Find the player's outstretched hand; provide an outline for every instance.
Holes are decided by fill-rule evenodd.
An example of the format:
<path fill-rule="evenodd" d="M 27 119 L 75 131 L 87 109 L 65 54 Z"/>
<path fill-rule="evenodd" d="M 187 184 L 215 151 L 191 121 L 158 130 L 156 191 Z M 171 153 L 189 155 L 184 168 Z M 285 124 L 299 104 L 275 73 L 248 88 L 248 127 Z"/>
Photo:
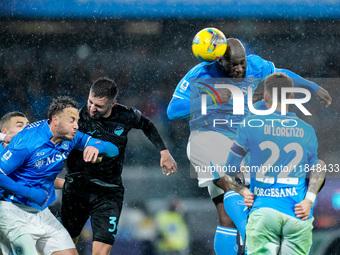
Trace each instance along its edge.
<path fill-rule="evenodd" d="M 330 95 L 327 90 L 326 90 L 321 87 L 319 87 L 319 89 L 315 94 L 322 104 L 325 104 L 326 108 L 327 107 L 332 104 L 332 99 Z"/>
<path fill-rule="evenodd" d="M 245 205 L 249 208 L 251 208 L 253 206 L 254 200 L 254 194 L 250 192 L 251 191 L 247 188 L 245 188 L 245 190 L 244 188 L 242 192 L 244 199 Z"/>
<path fill-rule="evenodd" d="M 96 163 L 97 159 L 98 159 L 99 151 L 98 149 L 92 146 L 87 146 L 84 151 L 83 154 L 83 158 L 85 162 L 89 162 Z"/>
<path fill-rule="evenodd" d="M 159 153 L 161 154 L 160 165 L 162 169 L 163 174 L 165 174 L 168 176 L 177 172 L 177 164 L 173 158 L 168 150 L 163 150 Z M 168 173 L 167 171 L 168 169 Z"/>
<path fill-rule="evenodd" d="M 222 104 L 228 104 L 229 101 L 232 95 L 230 90 L 226 88 L 221 88 L 220 90 L 219 88 L 217 92 L 222 102 Z M 218 100 L 217 95 L 214 94 L 214 100 L 215 98 L 216 102 L 219 102 L 219 98 Z"/>
<path fill-rule="evenodd" d="M 297 218 L 302 218 L 300 219 L 304 220 L 308 219 L 310 215 L 310 211 L 313 204 L 313 202 L 308 199 L 305 199 L 295 205 L 295 214 Z"/>
<path fill-rule="evenodd" d="M 42 207 L 46 204 L 49 198 L 49 195 L 47 191 L 41 188 L 37 189 L 38 188 L 29 188 L 29 190 L 27 193 L 27 198 L 30 200 L 34 202 Z"/>

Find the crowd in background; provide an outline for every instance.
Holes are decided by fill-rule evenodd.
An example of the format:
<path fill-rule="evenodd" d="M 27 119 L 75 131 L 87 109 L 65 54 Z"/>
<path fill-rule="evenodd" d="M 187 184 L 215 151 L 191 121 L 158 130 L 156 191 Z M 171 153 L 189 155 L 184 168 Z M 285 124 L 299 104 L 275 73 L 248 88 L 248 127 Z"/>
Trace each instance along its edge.
<path fill-rule="evenodd" d="M 305 77 L 322 78 L 340 78 L 340 64 L 336 57 L 340 51 L 338 35 L 332 33 L 338 25 L 331 21 L 246 21 L 192 21 L 188 20 L 158 21 L 161 26 L 157 33 L 145 34 L 132 34 L 123 30 L 122 21 L 108 21 L 101 24 L 101 31 L 90 26 L 95 22 L 86 20 L 86 29 L 75 29 L 70 33 L 24 33 L 13 31 L 7 27 L 0 36 L 0 77 L 1 99 L 0 112 L 19 110 L 25 112 L 32 122 L 46 117 L 46 108 L 53 97 L 60 95 L 71 95 L 81 104 L 85 104 L 90 83 L 101 76 L 107 76 L 117 81 L 120 90 L 118 102 L 135 107 L 155 122 L 160 129 L 167 134 L 170 143 L 177 143 L 173 147 L 183 155 L 188 134 L 187 122 L 183 120 L 169 121 L 166 115 L 166 107 L 179 80 L 189 69 L 199 62 L 191 53 L 191 41 L 196 32 L 205 27 L 214 26 L 220 29 L 229 37 L 237 37 L 245 44 L 247 54 L 257 54 L 266 59 L 274 62 L 276 66 L 288 69 Z M 335 102 L 332 109 L 323 109 L 317 104 L 312 104 L 313 114 L 319 116 L 310 120 L 317 130 L 321 126 L 319 133 L 320 138 L 327 137 L 330 128 L 337 117 L 336 109 L 339 105 Z M 334 82 L 325 87 L 335 96 L 339 89 Z M 325 144 L 321 143 L 322 150 L 328 150 L 336 145 L 334 140 Z M 25 21 L 20 21 L 21 26 L 25 26 Z M 71 27 L 73 22 L 69 21 Z"/>
<path fill-rule="evenodd" d="M 159 177 L 149 176 L 152 184 L 152 192 L 135 192 L 149 198 L 165 196 L 160 190 L 168 190 L 165 185 L 172 189 L 174 195 L 190 197 L 207 195 L 203 189 L 197 188 L 196 180 L 189 178 L 189 165 L 186 155 L 186 147 L 189 130 L 187 120 L 170 121 L 166 114 L 166 109 L 176 85 L 189 69 L 200 62 L 191 53 L 191 43 L 195 34 L 202 28 L 212 26 L 220 29 L 229 37 L 239 38 L 246 47 L 247 54 L 256 54 L 267 60 L 273 61 L 278 68 L 286 68 L 306 78 L 318 78 L 318 83 L 327 89 L 334 99 L 339 98 L 340 86 L 339 82 L 340 72 L 340 62 L 336 59 L 340 54 L 340 34 L 333 33 L 340 24 L 331 21 L 295 20 L 287 21 L 243 20 L 217 21 L 201 20 L 157 20 L 159 30 L 154 33 L 133 33 L 124 31 L 124 22 L 120 20 L 109 20 L 98 22 L 89 20 L 75 21 L 53 21 L 54 24 L 62 23 L 74 28 L 65 33 L 23 32 L 10 29 L 11 19 L 3 23 L 4 30 L 0 34 L 0 112 L 4 114 L 10 111 L 18 110 L 24 112 L 32 123 L 46 117 L 46 109 L 54 96 L 67 95 L 74 97 L 82 106 L 86 101 L 90 85 L 95 79 L 104 76 L 114 79 L 119 87 L 118 102 L 135 107 L 154 122 L 165 139 L 170 150 L 179 164 L 179 171 L 172 180 L 158 181 Z M 332 162 L 334 155 L 340 151 L 339 138 L 330 134 L 336 134 L 339 121 L 340 104 L 335 99 L 329 108 L 321 107 L 318 102 L 309 104 L 308 108 L 314 115 L 305 119 L 316 128 L 319 139 L 319 153 L 321 158 Z M 130 138 L 131 146 L 127 146 L 125 163 L 132 169 L 138 165 L 158 167 L 159 155 L 141 135 L 132 134 Z M 77 29 L 77 23 L 85 23 L 85 29 Z M 29 21 L 12 21 L 22 26 Z M 192 240 L 198 240 L 195 236 L 191 234 Z M 126 201 L 129 201 L 129 189 Z"/>

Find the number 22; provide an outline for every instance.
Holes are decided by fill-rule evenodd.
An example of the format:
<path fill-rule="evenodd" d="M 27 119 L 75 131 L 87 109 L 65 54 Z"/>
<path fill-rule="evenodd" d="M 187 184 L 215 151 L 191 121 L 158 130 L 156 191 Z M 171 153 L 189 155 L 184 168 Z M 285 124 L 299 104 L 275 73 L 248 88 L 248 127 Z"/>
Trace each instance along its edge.
<path fill-rule="evenodd" d="M 303 149 L 301 145 L 297 143 L 289 143 L 282 149 L 287 153 L 292 152 L 290 151 L 295 151 L 296 153 L 295 157 L 289 162 L 277 176 L 277 183 L 288 184 L 298 184 L 298 177 L 287 177 L 296 167 L 301 161 L 303 157 Z M 256 180 L 261 182 L 273 184 L 274 182 L 274 177 L 266 177 L 265 175 L 268 170 L 274 165 L 279 158 L 281 152 L 279 146 L 275 143 L 271 141 L 265 141 L 261 143 L 260 142 L 259 146 L 262 151 L 266 149 L 271 149 L 271 155 L 258 171 L 256 175 Z"/>

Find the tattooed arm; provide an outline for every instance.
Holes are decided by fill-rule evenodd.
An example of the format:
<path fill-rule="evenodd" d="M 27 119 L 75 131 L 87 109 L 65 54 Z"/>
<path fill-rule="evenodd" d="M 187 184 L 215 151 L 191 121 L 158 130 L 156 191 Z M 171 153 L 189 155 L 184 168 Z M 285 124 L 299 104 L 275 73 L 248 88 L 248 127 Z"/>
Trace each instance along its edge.
<path fill-rule="evenodd" d="M 225 173 L 227 174 L 225 178 L 230 188 L 244 197 L 245 205 L 250 208 L 251 208 L 254 202 L 254 194 L 250 192 L 250 190 L 242 184 L 241 183 L 241 182 L 237 180 L 237 175 L 240 171 L 240 165 L 244 157 L 247 153 L 242 146 L 241 146 L 235 142 L 234 142 L 229 153 L 228 158 L 226 164 L 229 170 L 231 165 L 231 169 L 236 167 L 236 172 Z"/>
<path fill-rule="evenodd" d="M 254 194 L 250 192 L 250 190 L 242 184 L 237 181 L 235 177 L 235 176 L 226 175 L 225 178 L 228 183 L 229 187 L 233 190 L 238 193 L 242 196 L 244 197 L 244 201 L 246 206 L 250 208 L 251 208 L 254 202 Z"/>
<path fill-rule="evenodd" d="M 308 219 L 310 215 L 310 210 L 313 204 L 317 194 L 322 186 L 325 180 L 326 170 L 326 165 L 324 161 L 320 160 L 319 160 L 318 164 L 315 168 L 315 170 L 311 172 L 310 177 L 309 183 L 306 195 L 304 199 L 299 203 L 295 205 L 295 216 L 304 220 Z"/>

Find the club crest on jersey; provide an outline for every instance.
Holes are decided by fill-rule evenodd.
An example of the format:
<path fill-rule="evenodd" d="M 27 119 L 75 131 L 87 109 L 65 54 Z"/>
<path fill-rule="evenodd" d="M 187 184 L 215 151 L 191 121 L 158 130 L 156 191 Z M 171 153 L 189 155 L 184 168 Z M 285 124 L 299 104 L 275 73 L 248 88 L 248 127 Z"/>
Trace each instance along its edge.
<path fill-rule="evenodd" d="M 12 156 L 12 153 L 9 151 L 8 151 L 3 155 L 3 159 L 5 159 L 2 161 L 7 160 Z"/>
<path fill-rule="evenodd" d="M 115 134 L 118 136 L 119 136 L 124 132 L 124 128 L 121 126 L 119 126 L 115 128 L 114 133 Z"/>
<path fill-rule="evenodd" d="M 34 163 L 35 168 L 41 169 L 40 168 L 44 165 L 44 160 L 42 159 L 39 160 Z"/>
<path fill-rule="evenodd" d="M 69 146 L 69 143 L 67 142 L 63 142 L 61 148 L 65 149 L 63 150 L 68 150 Z"/>
<path fill-rule="evenodd" d="M 249 75 L 247 78 L 248 81 L 251 82 L 255 79 L 254 75 Z"/>

